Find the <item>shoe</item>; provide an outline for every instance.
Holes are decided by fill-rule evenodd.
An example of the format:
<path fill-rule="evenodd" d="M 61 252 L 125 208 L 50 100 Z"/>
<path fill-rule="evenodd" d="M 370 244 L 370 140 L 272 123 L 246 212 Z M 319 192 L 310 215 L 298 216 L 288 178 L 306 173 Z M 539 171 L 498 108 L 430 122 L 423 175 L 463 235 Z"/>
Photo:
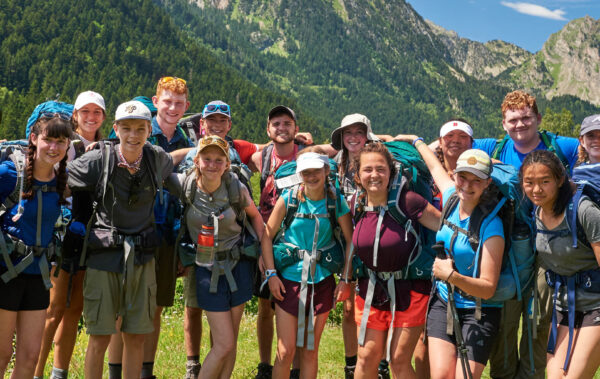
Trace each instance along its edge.
<path fill-rule="evenodd" d="M 345 379 L 353 379 L 354 377 L 354 372 L 356 367 L 355 365 L 353 366 L 346 366 L 344 367 Z"/>
<path fill-rule="evenodd" d="M 201 363 L 196 363 L 198 364 L 186 364 L 186 373 L 184 379 L 198 379 L 199 374 L 201 367 Z"/>
<path fill-rule="evenodd" d="M 300 377 L 300 369 L 292 369 L 290 372 L 290 379 L 299 379 Z"/>
<path fill-rule="evenodd" d="M 390 379 L 390 375 L 389 368 L 380 368 L 382 367 L 378 368 L 378 379 Z"/>
<path fill-rule="evenodd" d="M 272 377 L 272 372 L 273 366 L 268 364 L 269 363 L 259 363 L 257 367 L 257 373 L 255 377 L 255 379 L 271 379 Z"/>

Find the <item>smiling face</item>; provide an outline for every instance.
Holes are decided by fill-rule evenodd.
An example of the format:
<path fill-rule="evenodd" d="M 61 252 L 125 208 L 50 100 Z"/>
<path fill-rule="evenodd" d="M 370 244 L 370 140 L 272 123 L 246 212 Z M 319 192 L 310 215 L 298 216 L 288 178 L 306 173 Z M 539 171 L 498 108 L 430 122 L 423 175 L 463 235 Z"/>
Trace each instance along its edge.
<path fill-rule="evenodd" d="M 301 174 L 305 187 L 309 190 L 314 191 L 318 191 L 324 189 L 326 178 L 329 173 L 329 167 L 328 166 L 321 168 L 307 169 L 302 171 Z"/>
<path fill-rule="evenodd" d="M 502 122 L 504 130 L 506 131 L 514 142 L 520 144 L 527 144 L 537 140 L 537 136 L 538 126 L 541 122 L 541 115 L 534 112 L 528 105 L 520 109 L 508 109 L 504 112 L 504 116 Z"/>
<path fill-rule="evenodd" d="M 229 167 L 229 162 L 228 158 L 218 146 L 208 146 L 198 153 L 194 159 L 194 162 L 204 180 L 213 182 L 220 179 L 223 174 Z"/>
<path fill-rule="evenodd" d="M 170 124 L 176 124 L 183 116 L 190 104 L 185 93 L 176 93 L 167 89 L 163 89 L 159 96 L 154 96 L 152 99 L 154 105 L 157 109 L 157 119 L 160 121 Z"/>
<path fill-rule="evenodd" d="M 372 196 L 387 193 L 387 189 L 391 174 L 390 168 L 386 159 L 382 154 L 375 152 L 371 152 L 367 153 L 362 153 L 360 157 L 360 168 L 358 174 L 361 185 L 367 192 L 368 196 Z"/>
<path fill-rule="evenodd" d="M 535 205 L 543 208 L 544 209 L 552 209 L 555 202 L 558 197 L 560 187 L 563 183 L 563 180 L 560 180 L 554 176 L 551 169 L 546 165 L 538 163 L 530 164 L 523 170 L 522 181 L 522 186 L 526 195 Z"/>
<path fill-rule="evenodd" d="M 149 121 L 138 119 L 126 119 L 114 124 L 113 127 L 116 134 L 120 141 L 121 149 L 122 153 L 127 156 L 138 156 L 142 151 L 146 139 L 150 136 L 151 130 L 151 126 Z"/>
<path fill-rule="evenodd" d="M 579 138 L 580 143 L 587 153 L 589 157 L 590 163 L 596 163 L 600 162 L 600 130 L 592 130 L 581 136 Z"/>
<path fill-rule="evenodd" d="M 85 105 L 78 110 L 73 110 L 73 118 L 77 123 L 77 128 L 76 132 L 84 138 L 91 141 L 95 139 L 96 133 L 102 124 L 106 117 L 102 108 L 95 104 L 91 103 Z"/>
<path fill-rule="evenodd" d="M 215 135 L 220 137 L 225 138 L 231 128 L 231 119 L 225 115 L 217 113 L 206 116 L 201 121 L 202 128 L 206 136 Z"/>
<path fill-rule="evenodd" d="M 279 144 L 285 144 L 293 141 L 295 136 L 298 131 L 298 128 L 295 122 L 289 115 L 283 113 L 270 118 L 267 127 L 267 133 L 269 137 L 274 143 Z"/>
<path fill-rule="evenodd" d="M 33 133 L 30 135 L 31 143 L 36 146 L 36 149 L 34 157 L 36 163 L 41 163 L 46 166 L 52 167 L 63 159 L 69 146 L 69 140 L 66 136 L 56 137 L 49 137 L 43 132 L 37 135 Z"/>
<path fill-rule="evenodd" d="M 460 200 L 466 202 L 473 204 L 479 203 L 480 198 L 484 191 L 489 185 L 492 179 L 483 179 L 467 171 L 460 171 L 455 174 L 456 192 Z"/>
<path fill-rule="evenodd" d="M 351 154 L 356 154 L 363 148 L 367 141 L 366 127 L 363 124 L 357 123 L 344 128 L 342 132 L 342 142 L 345 149 Z"/>
<path fill-rule="evenodd" d="M 471 149 L 472 145 L 472 138 L 468 134 L 463 131 L 459 130 L 453 130 L 445 135 L 439 139 L 441 149 L 445 157 L 451 157 L 457 159 L 465 150 Z"/>

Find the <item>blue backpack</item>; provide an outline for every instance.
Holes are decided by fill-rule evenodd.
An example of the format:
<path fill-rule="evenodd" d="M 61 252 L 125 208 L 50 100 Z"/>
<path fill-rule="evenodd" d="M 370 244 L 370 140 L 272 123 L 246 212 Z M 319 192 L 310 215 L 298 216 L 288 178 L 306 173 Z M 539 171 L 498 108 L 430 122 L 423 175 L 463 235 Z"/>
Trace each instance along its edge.
<path fill-rule="evenodd" d="M 45 113 L 59 113 L 71 118 L 74 109 L 73 105 L 67 103 L 51 100 L 40 104 L 36 107 L 30 116 L 27 122 L 26 129 L 26 138 L 29 138 L 30 131 L 32 127 L 39 118 Z"/>

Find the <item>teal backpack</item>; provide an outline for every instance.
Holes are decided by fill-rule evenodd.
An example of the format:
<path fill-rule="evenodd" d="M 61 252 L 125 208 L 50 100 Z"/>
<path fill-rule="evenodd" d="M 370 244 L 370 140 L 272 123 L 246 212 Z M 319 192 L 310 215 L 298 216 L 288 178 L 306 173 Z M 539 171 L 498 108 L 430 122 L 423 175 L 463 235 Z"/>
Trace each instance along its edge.
<path fill-rule="evenodd" d="M 302 181 L 300 174 L 296 174 L 296 168 L 297 166 L 296 161 L 291 161 L 285 163 L 278 168 L 274 175 L 275 186 L 278 195 L 282 193 L 286 189 L 299 185 Z M 329 165 L 330 169 L 329 178 L 330 183 L 335 186 L 336 190 L 340 188 L 340 184 L 337 175 L 338 169 L 338 165 L 333 159 L 329 159 Z"/>

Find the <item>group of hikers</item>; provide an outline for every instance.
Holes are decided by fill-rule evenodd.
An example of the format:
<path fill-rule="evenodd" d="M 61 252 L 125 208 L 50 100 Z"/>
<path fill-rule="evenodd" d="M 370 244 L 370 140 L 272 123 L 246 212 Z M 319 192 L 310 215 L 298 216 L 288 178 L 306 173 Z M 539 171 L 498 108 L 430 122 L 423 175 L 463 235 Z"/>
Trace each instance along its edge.
<path fill-rule="evenodd" d="M 480 378 L 489 360 L 491 378 L 593 377 L 600 364 L 600 166 L 600 114 L 584 118 L 578 140 L 538 130 L 542 118 L 533 96 L 520 90 L 508 93 L 502 104 L 502 125 L 507 134 L 503 139 L 476 139 L 467 120 L 455 118 L 441 126 L 438 139 L 428 144 L 417 135 L 375 135 L 365 114 L 347 114 L 331 135 L 331 143 L 315 146 L 309 133 L 301 133 L 294 110 L 280 104 L 267 114 L 268 145 L 229 138 L 232 122 L 231 106 L 218 100 L 205 104 L 196 129 L 182 118 L 190 105 L 186 80 L 162 76 L 152 99 L 138 98 L 118 105 L 110 139 L 99 133 L 107 114 L 103 97 L 94 91 L 81 92 L 73 105 L 51 101 L 39 105 L 28 120 L 25 140 L 2 143 L 0 170 L 0 253 L 0 374 L 4 377 L 11 359 L 15 359 L 11 378 L 42 378 L 53 346 L 52 379 L 67 378 L 82 314 L 89 340 L 85 357 L 85 378 L 101 378 L 107 349 L 109 378 L 152 378 L 163 309 L 173 305 L 177 278 L 183 275 L 185 308 L 183 324 L 186 356 L 185 378 L 230 378 L 236 362 L 237 340 L 245 303 L 258 296 L 257 334 L 259 359 L 255 378 L 317 378 L 320 339 L 335 302 L 344 302 L 342 327 L 345 361 L 340 378 Z M 210 327 L 210 350 L 200 362 L 203 311 Z M 260 172 L 260 201 L 255 206 L 249 179 L 253 172 Z M 270 356 L 276 330 L 276 358 Z"/>

